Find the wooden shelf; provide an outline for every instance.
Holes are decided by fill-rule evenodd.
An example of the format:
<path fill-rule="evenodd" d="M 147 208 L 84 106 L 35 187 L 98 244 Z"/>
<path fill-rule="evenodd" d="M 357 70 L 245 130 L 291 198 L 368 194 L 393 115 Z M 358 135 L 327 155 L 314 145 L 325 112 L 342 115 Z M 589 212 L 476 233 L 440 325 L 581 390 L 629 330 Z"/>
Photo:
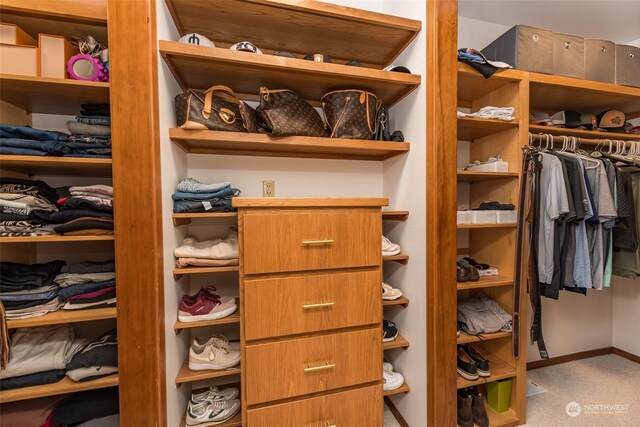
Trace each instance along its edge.
<path fill-rule="evenodd" d="M 463 331 L 461 331 L 460 335 L 457 339 L 457 344 L 463 344 L 488 341 L 488 340 L 504 338 L 513 336 L 511 332 L 499 332 L 487 334 L 482 334 L 478 336 L 469 335 Z"/>
<path fill-rule="evenodd" d="M 238 212 L 214 212 L 212 213 L 174 213 L 172 216 L 173 222 L 175 226 L 190 224 L 193 219 L 206 219 L 229 218 L 238 218 Z"/>
<path fill-rule="evenodd" d="M 471 141 L 510 129 L 514 129 L 518 127 L 518 120 L 506 121 L 493 119 L 475 118 L 457 118 L 457 137 L 459 141 Z"/>
<path fill-rule="evenodd" d="M 232 51 L 228 49 L 199 46 L 160 40 L 160 54 L 182 88 L 205 89 L 213 85 L 222 84 L 230 87 L 244 100 L 257 100 L 262 85 L 272 89 L 288 88 L 316 106 L 324 94 L 334 90 L 356 88 L 372 92 L 386 105 L 392 106 L 420 85 L 421 76 L 410 74 L 296 59 L 274 56 Z M 260 27 L 265 27 L 263 22 Z"/>
<path fill-rule="evenodd" d="M 550 126 L 530 125 L 529 127 L 529 131 L 534 134 L 540 134 L 538 133 L 549 134 L 559 136 L 563 135 L 566 136 L 573 136 L 582 138 L 599 139 L 626 140 L 640 140 L 640 135 L 636 135 L 623 133 L 603 132 L 575 129 L 562 128 Z"/>
<path fill-rule="evenodd" d="M 494 180 L 501 179 L 516 179 L 520 176 L 518 172 L 481 172 L 469 171 L 457 170 L 457 178 L 458 182 L 478 182 Z"/>
<path fill-rule="evenodd" d="M 31 318 L 15 320 L 8 320 L 7 325 L 8 329 L 12 329 L 30 327 L 49 325 L 71 323 L 76 323 L 107 319 L 115 319 L 117 315 L 117 309 L 115 308 L 103 308 L 80 310 L 71 310 L 73 311 L 60 310 L 41 316 Z"/>
<path fill-rule="evenodd" d="M 597 114 L 608 109 L 615 109 L 627 113 L 635 113 L 640 112 L 640 88 L 636 88 L 612 84 L 537 73 L 530 73 L 530 112 L 539 111 L 537 110 L 552 112 L 568 110 Z"/>
<path fill-rule="evenodd" d="M 402 386 L 397 389 L 393 390 L 383 390 L 383 396 L 387 396 L 405 393 L 407 393 L 411 390 L 407 382 L 405 381 Z"/>
<path fill-rule="evenodd" d="M 46 235 L 44 236 L 34 236 L 12 237 L 0 237 L 0 243 L 4 244 L 9 243 L 44 243 L 67 242 L 103 241 L 114 241 L 114 235 L 90 235 L 74 236 L 52 235 Z"/>
<path fill-rule="evenodd" d="M 239 375 L 241 372 L 240 364 L 236 367 L 224 370 L 214 370 L 192 371 L 188 368 L 188 356 L 183 363 L 177 375 L 175 382 L 178 387 L 182 384 L 206 379 L 219 378 L 235 375 Z"/>
<path fill-rule="evenodd" d="M 6 403 L 10 402 L 71 393 L 83 391 L 117 386 L 119 381 L 119 376 L 115 374 L 93 380 L 84 382 L 75 382 L 67 377 L 55 383 L 0 391 L 0 403 Z"/>
<path fill-rule="evenodd" d="M 194 322 L 184 322 L 176 321 L 174 328 L 176 334 L 178 334 L 184 329 L 198 328 L 199 327 L 216 326 L 230 324 L 240 324 L 240 316 L 239 309 L 231 315 L 221 319 L 213 320 L 206 320 Z"/>
<path fill-rule="evenodd" d="M 401 305 L 404 307 L 408 306 L 410 300 L 406 297 L 403 296 L 395 300 L 383 300 L 383 306 L 388 306 Z"/>
<path fill-rule="evenodd" d="M 405 221 L 408 219 L 409 215 L 409 211 L 383 211 L 382 214 L 382 220 L 399 221 Z"/>
<path fill-rule="evenodd" d="M 511 378 L 516 376 L 516 369 L 494 355 L 483 350 L 483 353 L 490 363 L 491 375 L 490 377 L 480 377 L 476 380 L 471 381 L 464 378 L 458 374 L 457 377 L 457 389 L 465 388 L 504 379 Z"/>
<path fill-rule="evenodd" d="M 459 229 L 478 229 L 499 228 L 513 228 L 517 227 L 517 223 L 503 223 L 501 224 L 458 224 L 457 227 Z"/>
<path fill-rule="evenodd" d="M 477 71 L 470 66 L 466 64 L 458 62 L 458 104 L 462 107 L 471 107 L 472 102 L 494 91 L 512 83 L 521 81 L 525 73 L 521 71 L 509 69 L 497 71 L 491 78 L 486 79 Z"/>
<path fill-rule="evenodd" d="M 492 427 L 508 427 L 515 426 L 519 425 L 519 419 L 515 411 L 511 408 L 510 408 L 503 412 L 499 413 L 495 411 L 485 402 L 485 406 L 489 420 L 489 425 Z"/>
<path fill-rule="evenodd" d="M 174 268 L 173 273 L 174 279 L 176 280 L 180 279 L 183 275 L 202 274 L 209 274 L 229 272 L 234 272 L 239 271 L 239 266 L 229 266 L 227 267 L 196 267 L 178 268 Z"/>
<path fill-rule="evenodd" d="M 302 56 L 320 50 L 337 62 L 355 60 L 382 68 L 391 63 L 421 31 L 421 21 L 414 20 L 315 1 L 272 0 L 268 1 L 206 0 L 194 3 L 186 0 L 165 0 L 180 35 L 196 32 L 214 40 L 217 46 L 227 47 L 239 41 L 249 39 L 265 53 L 276 51 L 288 51 Z"/>
<path fill-rule="evenodd" d="M 173 128 L 168 131 L 172 141 L 187 153 L 281 157 L 312 158 L 362 160 L 370 160 L 379 161 L 394 157 L 408 152 L 410 145 L 406 142 L 393 142 L 296 136 L 292 137 L 273 137 L 264 134 L 197 130 L 189 130 Z"/>
<path fill-rule="evenodd" d="M 0 86 L 2 90 L 0 96 L 2 100 L 33 113 L 76 115 L 80 113 L 80 105 L 86 103 L 109 103 L 109 83 L 77 80 L 0 74 Z M 58 31 L 52 34 L 59 34 Z"/>
<path fill-rule="evenodd" d="M 112 166 L 112 159 L 84 158 L 42 156 L 4 155 L 0 155 L 0 169 L 29 174 L 50 175 L 77 176 L 106 177 L 111 176 Z"/>
<path fill-rule="evenodd" d="M 215 424 L 215 427 L 238 427 L 242 426 L 242 409 L 240 412 L 230 419 L 224 422 L 219 424 Z M 186 413 L 181 422 L 180 427 L 187 427 L 186 420 Z"/>
<path fill-rule="evenodd" d="M 399 263 L 405 265 L 407 264 L 409 260 L 409 256 L 405 254 L 399 253 L 401 254 L 389 256 L 383 256 L 383 261 L 394 261 Z"/>
<path fill-rule="evenodd" d="M 513 277 L 501 276 L 482 276 L 479 281 L 475 282 L 457 282 L 457 290 L 461 291 L 462 290 L 478 289 L 483 288 L 503 286 L 511 286 L 515 283 Z"/>
<path fill-rule="evenodd" d="M 383 342 L 382 347 L 383 347 L 383 351 L 386 350 L 402 348 L 403 349 L 408 349 L 410 345 L 409 341 L 407 339 L 400 335 L 398 335 L 395 340 L 388 342 Z"/>

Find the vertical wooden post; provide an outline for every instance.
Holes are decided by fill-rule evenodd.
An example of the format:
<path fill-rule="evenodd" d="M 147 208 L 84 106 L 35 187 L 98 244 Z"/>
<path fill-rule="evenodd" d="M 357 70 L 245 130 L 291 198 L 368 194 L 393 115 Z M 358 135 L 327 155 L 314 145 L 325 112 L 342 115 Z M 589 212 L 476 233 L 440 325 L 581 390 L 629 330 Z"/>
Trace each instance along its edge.
<path fill-rule="evenodd" d="M 456 119 L 457 99 L 457 19 L 458 15 L 457 0 L 428 0 L 427 9 L 428 16 L 427 89 L 427 330 L 427 420 L 430 427 L 456 426 L 456 319 L 457 297 L 455 268 L 457 231 L 455 218 L 457 185 L 456 168 L 457 142 L 457 123 Z"/>
<path fill-rule="evenodd" d="M 117 263 L 118 329 L 121 425 L 126 426 L 166 426 L 165 352 L 164 325 L 160 158 L 158 112 L 157 40 L 156 29 L 155 0 L 120 1 L 108 0 L 108 9 L 113 155 L 113 184 L 117 202 L 115 206 L 115 250 Z"/>

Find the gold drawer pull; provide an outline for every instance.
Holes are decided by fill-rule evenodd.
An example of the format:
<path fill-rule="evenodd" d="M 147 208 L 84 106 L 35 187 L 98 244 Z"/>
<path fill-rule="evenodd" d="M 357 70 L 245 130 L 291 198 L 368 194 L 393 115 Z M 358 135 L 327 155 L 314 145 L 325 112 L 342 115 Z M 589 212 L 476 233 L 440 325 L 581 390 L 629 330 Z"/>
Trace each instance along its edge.
<path fill-rule="evenodd" d="M 307 304 L 303 305 L 303 309 L 307 310 L 310 309 L 320 308 L 325 307 L 329 307 L 335 305 L 335 303 L 333 302 L 323 302 L 325 303 Z"/>
<path fill-rule="evenodd" d="M 326 239 L 322 240 L 303 240 L 302 243 L 303 246 L 328 245 L 333 244 L 335 240 L 331 239 Z"/>
<path fill-rule="evenodd" d="M 313 372 L 330 369 L 335 368 L 335 363 L 331 363 L 327 362 L 325 364 L 317 366 L 309 366 L 305 368 L 304 367 L 304 372 Z"/>

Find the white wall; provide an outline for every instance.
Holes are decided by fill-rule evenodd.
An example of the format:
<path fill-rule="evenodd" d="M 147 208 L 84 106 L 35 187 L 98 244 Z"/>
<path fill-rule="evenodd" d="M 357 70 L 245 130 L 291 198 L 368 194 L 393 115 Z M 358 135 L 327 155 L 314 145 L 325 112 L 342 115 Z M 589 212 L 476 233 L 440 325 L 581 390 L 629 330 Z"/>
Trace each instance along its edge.
<path fill-rule="evenodd" d="M 482 50 L 499 36 L 508 30 L 512 26 L 487 22 L 461 16 L 458 16 L 458 48 L 474 48 L 477 50 Z"/>
<path fill-rule="evenodd" d="M 612 326 L 613 338 L 613 346 L 640 357 L 640 333 L 637 326 L 640 325 L 640 283 L 636 280 L 619 277 L 615 277 L 612 284 L 613 292 L 613 322 Z"/>

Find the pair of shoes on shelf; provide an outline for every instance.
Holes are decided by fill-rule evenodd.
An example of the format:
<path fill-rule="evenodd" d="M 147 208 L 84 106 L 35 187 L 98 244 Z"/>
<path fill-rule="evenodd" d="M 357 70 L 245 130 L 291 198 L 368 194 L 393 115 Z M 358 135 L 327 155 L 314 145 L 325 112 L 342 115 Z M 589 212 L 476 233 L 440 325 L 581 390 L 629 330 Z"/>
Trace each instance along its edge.
<path fill-rule="evenodd" d="M 383 320 L 383 342 L 388 342 L 392 341 L 396 339 L 399 333 L 397 328 L 394 322 L 386 320 Z"/>
<path fill-rule="evenodd" d="M 398 289 L 394 288 L 390 285 L 386 283 L 382 282 L 382 299 L 385 300 L 395 300 L 399 299 L 402 295 L 402 291 Z"/>
<path fill-rule="evenodd" d="M 233 314 L 237 309 L 236 299 L 232 297 L 221 297 L 215 293 L 216 287 L 210 286 L 205 288 L 201 288 L 196 295 L 184 295 L 181 300 L 179 305 L 178 318 L 179 322 L 193 322 L 205 320 L 214 320 L 223 318 Z"/>
<path fill-rule="evenodd" d="M 220 390 L 216 387 L 210 387 L 209 389 L 199 393 L 192 394 L 188 404 L 186 416 L 186 425 L 191 427 L 194 426 L 202 426 L 222 423 L 233 417 L 240 411 L 241 403 L 238 397 L 240 391 L 236 388 L 227 388 Z"/>
<path fill-rule="evenodd" d="M 195 338 L 190 348 L 189 355 L 189 369 L 193 371 L 208 370 L 222 370 L 232 368 L 240 363 L 240 346 L 238 342 L 230 342 L 223 336 L 218 334 L 211 337 L 206 341 L 202 342 L 197 338 Z"/>
<path fill-rule="evenodd" d="M 458 390 L 457 397 L 457 424 L 461 427 L 474 427 L 474 424 L 480 427 L 489 427 L 489 421 L 483 396 L 479 391 L 477 387 L 469 387 L 471 388 Z"/>
<path fill-rule="evenodd" d="M 383 362 L 383 390 L 394 390 L 400 388 L 404 383 L 404 378 L 401 373 L 394 372 L 392 364 L 388 362 Z"/>
<path fill-rule="evenodd" d="M 399 245 L 392 242 L 387 238 L 383 235 L 382 236 L 382 255 L 385 256 L 390 256 L 399 254 L 401 252 L 401 248 Z"/>
<path fill-rule="evenodd" d="M 476 380 L 480 377 L 489 377 L 491 374 L 489 361 L 483 355 L 476 347 L 470 344 L 459 345 L 457 349 L 457 373 L 467 380 Z"/>
<path fill-rule="evenodd" d="M 457 282 L 462 283 L 470 281 L 474 282 L 479 281 L 480 275 L 476 267 L 472 266 L 468 261 L 462 259 L 457 262 Z"/>

